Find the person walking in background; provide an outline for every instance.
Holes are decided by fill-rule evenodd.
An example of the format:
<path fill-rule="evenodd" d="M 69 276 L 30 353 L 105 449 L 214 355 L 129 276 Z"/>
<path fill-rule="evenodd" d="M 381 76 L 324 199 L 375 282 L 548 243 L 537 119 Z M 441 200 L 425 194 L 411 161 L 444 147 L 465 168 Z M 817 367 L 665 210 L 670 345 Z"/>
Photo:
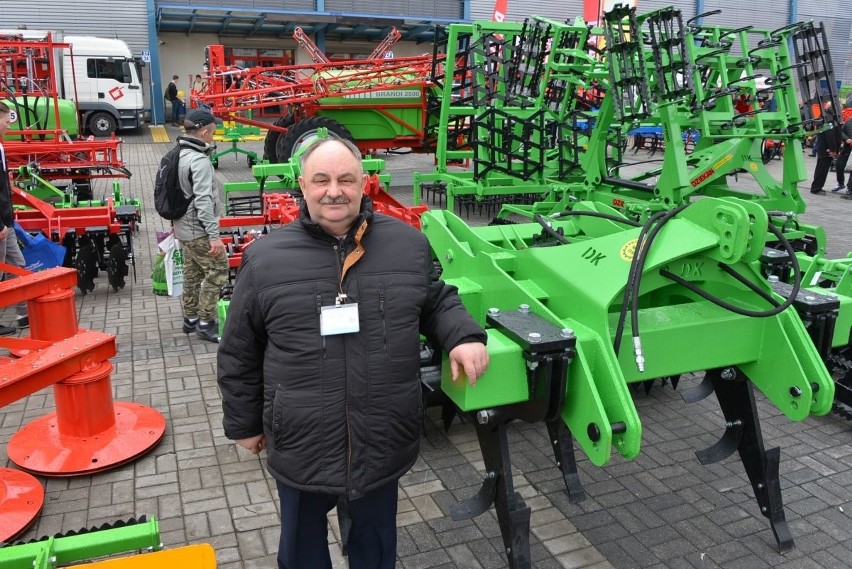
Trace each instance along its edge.
<path fill-rule="evenodd" d="M 849 158 L 852 153 L 852 113 L 849 117 L 844 121 L 840 129 L 840 139 L 841 149 L 836 160 L 835 165 L 839 185 L 832 191 L 836 192 L 843 189 L 843 181 L 846 167 Z M 849 175 L 847 183 L 846 191 L 843 197 L 847 199 L 852 199 L 852 174 Z"/>
<path fill-rule="evenodd" d="M 836 119 L 830 103 L 827 103 L 823 112 L 825 124 L 829 126 L 817 134 L 817 160 L 810 189 L 811 194 L 825 194 L 823 188 L 831 166 L 832 161 L 836 158 L 840 150 L 841 138 L 841 128 Z"/>
<path fill-rule="evenodd" d="M 14 214 L 12 206 L 12 197 L 4 147 L 0 144 L 0 263 L 8 264 L 19 267 L 24 267 L 26 263 L 20 248 L 14 227 Z M 18 330 L 29 326 L 27 307 L 25 301 L 16 305 L 16 326 L 10 326 L 0 325 L 0 336 L 11 335 Z M 11 121 L 11 110 L 4 102 L 0 101 L 0 143 L 8 131 Z M 7 272 L 2 275 L 3 280 L 15 277 Z"/>
<path fill-rule="evenodd" d="M 195 332 L 202 339 L 218 343 L 218 327 L 216 323 L 216 307 L 221 290 L 228 280 L 228 267 L 224 244 L 220 236 L 219 218 L 221 214 L 221 204 L 215 182 L 214 170 L 209 156 L 215 148 L 213 137 L 216 127 L 216 119 L 210 112 L 202 109 L 194 109 L 188 113 L 184 123 L 186 134 L 178 138 L 178 143 L 182 148 L 179 160 L 178 176 L 185 196 L 193 197 L 185 215 L 174 221 L 175 236 L 182 246 L 184 260 L 183 273 L 183 300 L 184 320 L 182 328 L 185 333 Z"/>
<path fill-rule="evenodd" d="M 179 98 L 178 93 L 177 82 L 179 79 L 179 75 L 173 75 L 172 79 L 168 85 L 165 94 L 166 99 L 170 102 L 172 110 L 172 124 L 175 126 L 180 126 L 180 118 L 185 112 L 184 104 L 183 100 Z"/>
<path fill-rule="evenodd" d="M 276 480 L 280 499 L 282 524 L 278 556 L 278 569 L 331 569 L 326 514 L 343 499 L 352 522 L 347 544 L 350 569 L 394 569 L 396 554 L 396 520 L 398 481 L 417 459 L 423 414 L 420 381 L 420 332 L 448 352 L 453 381 L 465 377 L 472 386 L 488 367 L 485 333 L 463 306 L 455 288 L 437 279 L 428 240 L 422 233 L 393 218 L 373 213 L 359 151 L 351 142 L 329 138 L 317 141 L 302 154 L 299 182 L 303 195 L 299 220 L 283 227 L 254 243 L 245 253 L 236 280 L 218 354 L 218 379 L 223 402 L 225 436 L 255 454 L 268 448 L 267 468 Z"/>

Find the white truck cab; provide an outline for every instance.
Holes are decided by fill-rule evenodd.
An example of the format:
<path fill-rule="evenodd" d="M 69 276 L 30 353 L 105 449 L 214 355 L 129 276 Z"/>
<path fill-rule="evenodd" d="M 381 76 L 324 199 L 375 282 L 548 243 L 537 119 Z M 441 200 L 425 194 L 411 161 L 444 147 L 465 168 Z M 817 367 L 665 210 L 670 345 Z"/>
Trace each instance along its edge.
<path fill-rule="evenodd" d="M 71 48 L 63 50 L 62 71 L 63 96 L 76 102 L 80 118 L 80 125 L 96 136 L 107 136 L 120 129 L 135 129 L 142 125 L 144 118 L 143 92 L 137 64 L 127 44 L 122 40 L 89 36 L 66 36 L 60 41 L 71 44 Z M 76 83 L 76 94 L 73 89 Z"/>
<path fill-rule="evenodd" d="M 79 128 L 96 136 L 108 136 L 118 130 L 139 128 L 144 122 L 143 92 L 138 64 L 128 46 L 123 40 L 90 36 L 64 36 L 60 33 L 41 30 L 0 30 L 0 35 L 9 38 L 21 38 L 23 50 L 27 41 L 44 42 L 50 36 L 54 43 L 71 44 L 70 48 L 53 49 L 50 64 L 56 79 L 59 98 L 73 101 L 77 107 Z"/>

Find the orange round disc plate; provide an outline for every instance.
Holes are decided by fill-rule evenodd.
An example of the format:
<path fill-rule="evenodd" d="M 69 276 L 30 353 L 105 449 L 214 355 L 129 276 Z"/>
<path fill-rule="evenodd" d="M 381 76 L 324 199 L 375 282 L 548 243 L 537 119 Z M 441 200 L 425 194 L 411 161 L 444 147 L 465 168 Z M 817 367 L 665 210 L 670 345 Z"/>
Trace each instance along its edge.
<path fill-rule="evenodd" d="M 23 532 L 35 519 L 41 510 L 44 502 L 44 490 L 40 482 L 31 475 L 21 471 L 4 468 L 0 468 L 0 542 L 8 542 Z"/>
<path fill-rule="evenodd" d="M 33 420 L 12 436 L 7 447 L 8 457 L 22 469 L 45 476 L 73 476 L 89 474 L 110 469 L 137 458 L 154 448 L 163 437 L 165 429 L 165 419 L 159 412 L 150 407 L 128 402 L 114 402 L 115 426 L 95 435 L 86 437 L 67 436 L 59 432 L 56 413 Z"/>

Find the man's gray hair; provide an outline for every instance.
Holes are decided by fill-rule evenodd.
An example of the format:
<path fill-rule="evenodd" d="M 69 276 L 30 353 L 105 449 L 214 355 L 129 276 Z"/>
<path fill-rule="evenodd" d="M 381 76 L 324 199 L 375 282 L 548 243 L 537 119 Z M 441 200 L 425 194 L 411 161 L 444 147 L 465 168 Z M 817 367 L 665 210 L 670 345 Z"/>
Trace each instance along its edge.
<path fill-rule="evenodd" d="M 360 151 L 356 145 L 351 140 L 333 137 L 323 138 L 317 139 L 306 148 L 299 158 L 300 172 L 304 172 L 305 164 L 308 158 L 316 149 L 329 142 L 339 142 L 347 148 L 357 160 L 360 166 L 362 163 L 362 156 Z"/>

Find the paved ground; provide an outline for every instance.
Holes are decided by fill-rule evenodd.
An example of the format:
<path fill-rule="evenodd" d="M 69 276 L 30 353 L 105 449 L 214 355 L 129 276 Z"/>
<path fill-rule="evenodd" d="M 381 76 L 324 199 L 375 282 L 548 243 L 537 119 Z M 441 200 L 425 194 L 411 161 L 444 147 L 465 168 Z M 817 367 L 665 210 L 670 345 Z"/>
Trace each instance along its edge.
<path fill-rule="evenodd" d="M 766 446 L 781 446 L 781 482 L 788 520 L 798 548 L 783 557 L 777 553 L 768 523 L 761 517 L 739 459 L 732 458 L 708 467 L 700 466 L 693 452 L 711 445 L 722 433 L 723 418 L 713 397 L 689 406 L 669 386 L 635 396 L 644 429 L 642 454 L 630 463 L 615 456 L 607 467 L 597 468 L 581 457 L 579 466 L 588 499 L 579 505 L 569 504 L 542 425 L 512 425 L 510 435 L 517 487 L 532 508 L 532 555 L 535 568 L 834 568 L 849 567 L 852 551 L 852 424 L 832 415 L 793 424 L 758 396 Z M 222 436 L 219 397 L 215 380 L 215 346 L 180 332 L 181 315 L 179 301 L 152 295 L 150 277 L 156 230 L 164 228 L 152 207 L 152 175 L 168 145 L 152 143 L 149 132 L 125 136 L 124 157 L 133 174 L 123 191 L 144 201 L 146 216 L 137 240 L 137 279 L 117 294 L 108 289 L 104 275 L 93 293 L 77 298 L 80 326 L 116 334 L 119 349 L 112 378 L 115 398 L 152 406 L 165 415 L 168 427 L 163 442 L 145 457 L 112 471 L 85 477 L 44 479 L 46 498 L 43 512 L 24 539 L 145 514 L 157 515 L 167 548 L 193 542 L 210 542 L 216 549 L 219 567 L 227 569 L 272 568 L 277 547 L 278 505 L 262 459 L 241 451 Z M 426 421 L 420 460 L 400 483 L 398 569 L 506 568 L 499 529 L 492 511 L 469 522 L 453 522 L 448 515 L 448 505 L 477 491 L 483 469 L 473 427 L 457 423 L 445 435 L 432 411 Z M 852 251 L 852 200 L 806 194 L 809 220 L 827 226 L 833 257 Z M 54 409 L 51 392 L 46 390 L 0 410 L 0 443 L 5 443 L 23 424 Z M 387 156 L 397 192 L 407 193 L 412 169 L 430 170 L 432 160 L 423 157 Z M 243 157 L 225 156 L 217 173 L 221 180 L 247 180 L 250 176 Z M 336 568 L 346 566 L 337 546 L 336 521 L 332 519 L 330 535 Z M 0 464 L 11 466 L 1 445 Z M 255 142 L 244 146 L 259 151 L 261 144 Z M 688 378 L 681 383 L 687 388 L 696 381 Z"/>

